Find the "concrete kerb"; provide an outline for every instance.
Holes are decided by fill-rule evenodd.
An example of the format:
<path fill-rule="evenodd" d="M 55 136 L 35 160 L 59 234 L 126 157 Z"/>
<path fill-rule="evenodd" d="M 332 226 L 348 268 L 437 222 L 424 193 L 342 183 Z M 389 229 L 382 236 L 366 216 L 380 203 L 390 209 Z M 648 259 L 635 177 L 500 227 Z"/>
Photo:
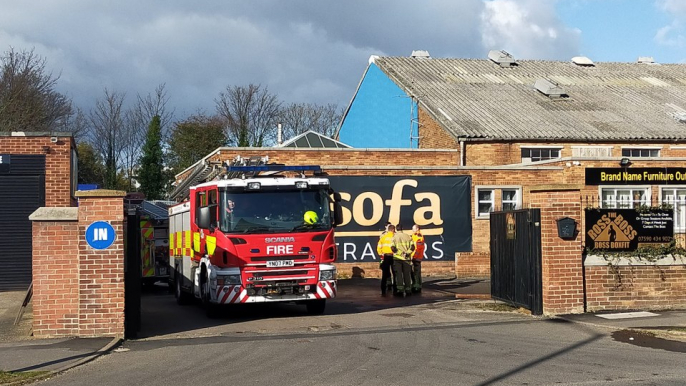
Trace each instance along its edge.
<path fill-rule="evenodd" d="M 686 333 L 674 333 L 669 331 L 670 328 L 684 328 L 684 326 L 659 326 L 655 327 L 645 326 L 635 326 L 621 325 L 610 321 L 600 322 L 602 321 L 595 322 L 581 319 L 580 317 L 587 317 L 597 315 L 592 313 L 583 313 L 585 314 L 561 315 L 552 315 L 548 317 L 551 319 L 555 319 L 564 321 L 570 323 L 578 324 L 594 328 L 602 329 L 610 332 L 623 331 L 633 331 L 639 334 L 644 334 L 648 333 L 662 339 L 673 340 L 684 342 L 686 342 Z"/>
<path fill-rule="evenodd" d="M 73 368 L 87 363 L 94 360 L 99 357 L 108 353 L 113 350 L 123 342 L 123 338 L 115 337 L 106 345 L 102 348 L 90 355 L 80 359 L 73 363 L 69 364 L 50 372 L 54 375 L 58 374 Z"/>
<path fill-rule="evenodd" d="M 72 369 L 90 362 L 112 351 L 123 342 L 122 338 L 115 337 L 104 346 L 95 352 L 80 359 L 53 370 L 49 370 L 44 374 L 36 375 L 36 376 L 2 384 L 2 386 L 15 386 L 22 385 L 50 378 L 58 375 Z"/>

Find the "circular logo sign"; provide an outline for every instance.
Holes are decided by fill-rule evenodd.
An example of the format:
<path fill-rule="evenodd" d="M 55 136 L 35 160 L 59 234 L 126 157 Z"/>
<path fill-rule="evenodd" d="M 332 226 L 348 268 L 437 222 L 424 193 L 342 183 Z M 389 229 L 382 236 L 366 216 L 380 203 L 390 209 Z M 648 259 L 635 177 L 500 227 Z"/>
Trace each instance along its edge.
<path fill-rule="evenodd" d="M 102 221 L 96 221 L 89 225 L 86 231 L 86 241 L 92 248 L 100 250 L 109 248 L 114 242 L 116 237 L 114 228 L 109 223 Z"/>

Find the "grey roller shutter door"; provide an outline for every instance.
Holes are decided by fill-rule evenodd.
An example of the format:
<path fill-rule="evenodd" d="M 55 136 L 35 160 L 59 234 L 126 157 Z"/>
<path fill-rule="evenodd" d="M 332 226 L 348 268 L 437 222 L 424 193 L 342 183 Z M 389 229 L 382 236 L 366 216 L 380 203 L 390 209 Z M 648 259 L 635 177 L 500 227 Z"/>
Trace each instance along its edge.
<path fill-rule="evenodd" d="M 38 208 L 45 205 L 45 155 L 11 155 L 11 168 L 9 174 L 0 174 L 0 291 L 26 290 L 32 279 L 32 224 L 27 217 Z"/>

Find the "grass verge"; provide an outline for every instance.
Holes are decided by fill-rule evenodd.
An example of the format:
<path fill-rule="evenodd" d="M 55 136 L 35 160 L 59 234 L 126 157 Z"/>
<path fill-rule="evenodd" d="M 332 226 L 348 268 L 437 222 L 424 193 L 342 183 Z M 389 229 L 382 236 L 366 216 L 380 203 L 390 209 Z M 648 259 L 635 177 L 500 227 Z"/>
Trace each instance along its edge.
<path fill-rule="evenodd" d="M 0 385 L 19 385 L 27 383 L 31 381 L 41 379 L 48 375 L 50 373 L 46 371 L 38 371 L 16 372 L 0 371 Z"/>

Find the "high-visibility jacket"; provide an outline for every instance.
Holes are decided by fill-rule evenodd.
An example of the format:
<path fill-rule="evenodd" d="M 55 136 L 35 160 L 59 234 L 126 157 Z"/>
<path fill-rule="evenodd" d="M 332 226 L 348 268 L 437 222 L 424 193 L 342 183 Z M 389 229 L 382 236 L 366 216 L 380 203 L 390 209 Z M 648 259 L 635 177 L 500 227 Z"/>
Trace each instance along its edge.
<path fill-rule="evenodd" d="M 416 260 L 422 260 L 424 255 L 425 247 L 425 240 L 423 235 L 419 232 L 412 234 L 412 239 L 414 243 L 415 247 L 415 249 L 412 258 Z"/>
<path fill-rule="evenodd" d="M 411 236 L 402 232 L 396 232 L 393 237 L 392 242 L 392 247 L 394 251 L 394 259 L 401 260 L 410 260 L 412 255 L 413 247 L 413 242 Z"/>
<path fill-rule="evenodd" d="M 378 255 L 382 256 L 385 254 L 394 254 L 391 248 L 392 244 L 392 241 L 394 234 L 393 232 L 384 232 L 380 237 L 377 246 L 377 251 Z"/>

